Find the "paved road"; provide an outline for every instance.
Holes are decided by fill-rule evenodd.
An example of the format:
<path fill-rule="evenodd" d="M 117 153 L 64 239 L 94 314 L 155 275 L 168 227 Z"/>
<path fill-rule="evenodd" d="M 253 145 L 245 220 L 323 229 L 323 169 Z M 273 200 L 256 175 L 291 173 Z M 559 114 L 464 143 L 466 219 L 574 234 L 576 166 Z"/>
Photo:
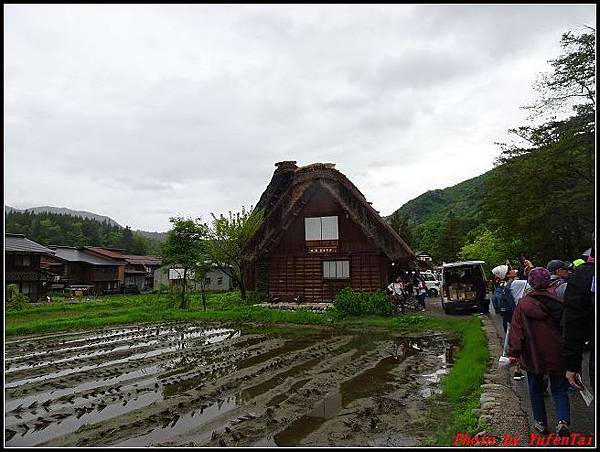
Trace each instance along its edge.
<path fill-rule="evenodd" d="M 571 431 L 586 435 L 595 433 L 595 400 L 588 408 L 579 393 L 570 391 L 571 421 Z M 523 411 L 528 413 L 531 427 L 533 429 L 533 419 L 527 384 L 527 378 L 520 381 L 511 380 L 513 389 L 519 397 Z M 443 312 L 439 298 L 428 298 L 426 304 L 428 311 L 432 314 L 438 316 L 446 316 Z M 554 410 L 553 398 L 549 397 L 545 399 L 549 425 L 551 427 L 556 425 L 557 421 Z M 504 339 L 504 334 L 502 326 L 502 318 L 491 309 L 488 316 L 492 321 L 499 336 Z M 593 384 L 590 384 L 588 373 L 584 371 L 582 377 L 588 387 L 593 388 Z M 589 358 L 589 352 L 584 355 L 583 369 L 587 369 Z M 452 317 L 468 317 L 468 315 L 452 315 Z"/>

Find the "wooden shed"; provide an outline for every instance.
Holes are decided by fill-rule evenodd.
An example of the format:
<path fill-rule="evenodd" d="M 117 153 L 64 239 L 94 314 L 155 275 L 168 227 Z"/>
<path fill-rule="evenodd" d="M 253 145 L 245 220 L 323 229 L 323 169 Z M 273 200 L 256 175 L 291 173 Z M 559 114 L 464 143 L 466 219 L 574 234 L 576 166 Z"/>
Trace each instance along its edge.
<path fill-rule="evenodd" d="M 245 277 L 248 288 L 263 291 L 284 301 L 292 300 L 312 302 L 332 301 L 342 288 L 349 287 L 359 291 L 378 291 L 385 288 L 400 268 L 412 267 L 415 258 L 414 253 L 396 232 L 391 228 L 354 185 L 330 163 L 319 163 L 298 167 L 294 161 L 278 162 L 272 178 L 255 208 L 265 210 L 264 222 L 249 244 L 248 251 L 251 263 L 246 270 Z"/>

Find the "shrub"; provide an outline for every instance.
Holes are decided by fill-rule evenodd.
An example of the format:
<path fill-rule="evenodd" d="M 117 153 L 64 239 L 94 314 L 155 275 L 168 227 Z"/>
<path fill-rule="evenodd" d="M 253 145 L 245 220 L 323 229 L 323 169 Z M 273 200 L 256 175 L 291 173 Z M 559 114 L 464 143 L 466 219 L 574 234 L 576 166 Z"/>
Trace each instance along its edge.
<path fill-rule="evenodd" d="M 373 315 L 388 316 L 392 315 L 393 311 L 391 304 L 386 294 L 381 292 L 356 292 L 347 286 L 339 292 L 336 297 L 334 302 L 334 306 L 336 314 L 341 317 L 350 316 Z"/>
<path fill-rule="evenodd" d="M 350 287 L 346 287 L 339 292 L 336 296 L 334 302 L 334 306 L 338 314 L 343 317 L 349 315 L 354 316 L 358 316 L 362 314 L 361 300 L 358 293 L 354 292 Z"/>
<path fill-rule="evenodd" d="M 380 292 L 374 292 L 372 293 L 364 293 L 360 294 L 362 299 L 362 308 L 363 314 L 371 315 L 390 316 L 393 314 L 393 308 L 387 295 L 387 294 Z"/>
<path fill-rule="evenodd" d="M 267 299 L 267 294 L 263 292 L 259 291 L 247 291 L 246 294 L 246 303 L 250 305 L 258 304 L 261 303 Z"/>
<path fill-rule="evenodd" d="M 214 294 L 212 298 L 212 302 L 219 304 L 221 308 L 226 309 L 244 306 L 246 306 L 248 300 L 245 301 L 241 299 L 241 295 L 239 291 L 232 291 L 230 292 L 226 292 Z"/>
<path fill-rule="evenodd" d="M 7 308 L 14 310 L 23 310 L 29 301 L 29 298 L 18 291 L 18 287 L 14 284 L 9 284 L 7 287 Z"/>

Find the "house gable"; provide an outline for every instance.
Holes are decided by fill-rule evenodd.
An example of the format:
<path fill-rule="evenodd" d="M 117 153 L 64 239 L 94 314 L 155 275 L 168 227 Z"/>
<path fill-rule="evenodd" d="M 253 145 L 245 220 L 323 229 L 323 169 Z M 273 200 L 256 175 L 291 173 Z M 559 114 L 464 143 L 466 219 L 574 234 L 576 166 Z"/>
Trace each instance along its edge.
<path fill-rule="evenodd" d="M 375 241 L 367 236 L 361 227 L 330 192 L 317 182 L 313 187 L 305 192 L 302 202 L 304 206 L 297 212 L 291 216 L 291 220 L 276 238 L 269 255 L 296 255 L 305 254 L 309 249 L 319 255 L 318 248 L 325 249 L 335 249 L 334 253 L 342 253 L 360 250 L 364 251 L 377 252 L 381 251 Z M 338 239 L 334 240 L 309 241 L 305 240 L 305 218 L 319 218 L 321 217 L 337 217 Z"/>

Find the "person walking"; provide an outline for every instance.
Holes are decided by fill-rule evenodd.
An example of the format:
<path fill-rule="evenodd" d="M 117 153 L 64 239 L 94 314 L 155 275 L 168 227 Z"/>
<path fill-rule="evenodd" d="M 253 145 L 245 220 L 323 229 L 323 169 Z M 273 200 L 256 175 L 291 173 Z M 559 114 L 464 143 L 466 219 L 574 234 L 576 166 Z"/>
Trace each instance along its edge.
<path fill-rule="evenodd" d="M 596 316 L 594 299 L 595 295 L 595 244 L 593 235 L 590 256 L 587 262 L 580 264 L 575 270 L 569 279 L 564 296 L 565 305 L 564 310 L 563 336 L 564 340 L 562 354 L 566 364 L 566 371 L 565 375 L 568 381 L 579 390 L 584 389 L 581 385 L 582 355 L 586 345 L 590 350 L 588 374 L 592 385 L 595 380 L 595 347 L 594 332 Z"/>
<path fill-rule="evenodd" d="M 405 295 L 405 285 L 402 280 L 402 276 L 397 276 L 395 280 L 386 287 L 391 293 L 390 298 L 391 296 L 391 301 L 396 311 L 402 310 L 402 305 Z"/>
<path fill-rule="evenodd" d="M 417 291 L 417 299 L 422 308 L 421 307 L 421 311 L 426 311 L 425 303 L 425 299 L 427 295 L 427 286 L 425 280 L 421 277 L 420 276 L 416 285 Z"/>
<path fill-rule="evenodd" d="M 553 293 L 560 301 L 564 301 L 564 294 L 567 287 L 567 281 L 571 273 L 573 266 L 572 262 L 557 260 L 550 260 L 546 266 L 547 270 L 550 272 L 551 278 L 551 283 L 547 290 Z"/>
<path fill-rule="evenodd" d="M 570 410 L 568 391 L 569 384 L 565 375 L 566 368 L 561 352 L 561 341 L 560 324 L 562 316 L 562 304 L 547 289 L 551 282 L 549 270 L 542 267 L 535 267 L 529 271 L 528 282 L 533 289 L 522 298 L 515 309 L 510 325 L 509 358 L 512 363 L 518 362 L 527 373 L 528 386 L 534 420 L 534 429 L 541 434 L 548 434 L 548 424 L 544 396 L 544 376 L 548 375 L 557 416 L 559 420 L 555 430 L 558 436 L 569 436 Z"/>
<path fill-rule="evenodd" d="M 515 279 L 517 276 L 517 271 L 512 269 L 507 265 L 500 265 L 491 270 L 495 277 L 498 287 L 495 291 L 494 295 L 496 305 L 498 306 L 498 310 L 502 318 L 506 341 L 506 335 L 511 336 L 507 326 L 510 324 L 515 308 L 525 292 L 530 289 L 526 280 Z M 523 380 L 525 376 L 522 372 L 520 367 L 517 362 L 513 375 L 513 379 L 517 381 Z"/>

